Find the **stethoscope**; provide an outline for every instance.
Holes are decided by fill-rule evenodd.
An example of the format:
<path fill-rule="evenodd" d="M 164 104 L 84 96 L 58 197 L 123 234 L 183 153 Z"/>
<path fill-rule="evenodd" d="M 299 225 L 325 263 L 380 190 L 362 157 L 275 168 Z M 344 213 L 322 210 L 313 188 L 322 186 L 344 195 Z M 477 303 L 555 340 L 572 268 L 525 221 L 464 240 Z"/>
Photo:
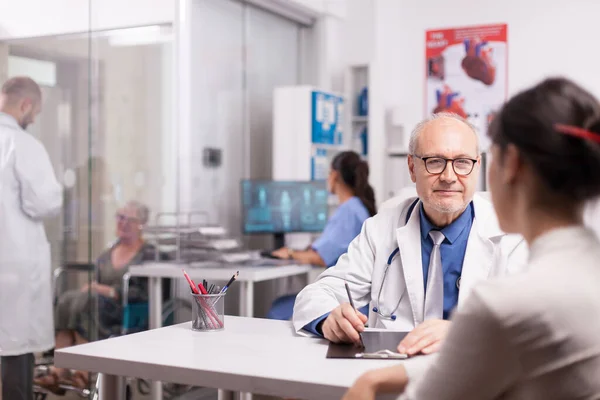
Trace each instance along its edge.
<path fill-rule="evenodd" d="M 389 256 L 387 262 L 379 289 L 379 290 L 375 306 L 372 309 L 372 311 L 384 319 L 395 321 L 397 317 L 395 313 L 399 307 L 404 295 L 404 293 L 401 295 L 396 305 L 390 314 L 385 314 L 381 311 L 380 306 L 380 300 L 381 294 L 387 275 L 389 269 L 394 260 L 399 254 L 400 250 L 399 247 L 396 247 Z M 406 222 L 407 224 L 414 208 L 418 202 L 417 199 L 410 207 L 407 214 Z M 460 291 L 461 276 L 459 276 L 456 281 L 456 286 Z"/>
<path fill-rule="evenodd" d="M 401 295 L 393 311 L 389 314 L 385 314 L 380 311 L 380 298 L 384 283 L 389 269 L 396 256 L 399 254 L 400 250 L 398 246 L 390 255 L 388 258 L 387 264 L 385 268 L 382 280 L 380 286 L 377 298 L 375 307 L 373 307 L 372 311 L 379 315 L 381 318 L 390 320 L 395 321 L 397 317 L 394 313 L 396 312 L 399 306 L 404 295 L 404 293 Z"/>
<path fill-rule="evenodd" d="M 384 319 L 394 321 L 398 318 L 394 313 L 397 311 L 404 295 L 404 293 L 401 295 L 393 311 L 389 314 L 385 314 L 380 311 L 380 298 L 382 289 L 389 269 L 392 263 L 396 257 L 399 253 L 399 246 L 389 255 L 388 259 L 380 286 L 376 302 L 376 306 L 371 310 Z M 459 276 L 456 281 L 456 286 L 460 291 L 461 276 Z"/>

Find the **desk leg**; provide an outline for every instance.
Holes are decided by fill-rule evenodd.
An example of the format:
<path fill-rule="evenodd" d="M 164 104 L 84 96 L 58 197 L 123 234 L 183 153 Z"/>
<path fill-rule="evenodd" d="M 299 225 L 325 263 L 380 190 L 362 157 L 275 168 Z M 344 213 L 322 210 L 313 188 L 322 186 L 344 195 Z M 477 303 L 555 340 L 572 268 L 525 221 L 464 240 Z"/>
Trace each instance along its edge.
<path fill-rule="evenodd" d="M 149 325 L 150 329 L 156 329 L 162 327 L 162 278 L 154 277 L 149 277 L 149 313 L 150 311 L 149 320 Z M 153 381 L 151 384 L 151 400 L 162 400 L 163 396 L 162 385 L 160 381 Z"/>
<path fill-rule="evenodd" d="M 125 378 L 116 376 L 115 375 L 99 374 L 98 377 L 99 382 L 98 387 L 98 396 L 99 400 L 125 400 Z"/>
<path fill-rule="evenodd" d="M 149 284 L 150 288 L 149 293 L 149 307 L 150 311 L 149 320 L 149 325 L 150 329 L 154 329 L 162 327 L 162 279 L 157 277 L 149 277 Z"/>
<path fill-rule="evenodd" d="M 244 392 L 240 392 L 239 395 L 239 400 L 251 400 L 253 399 L 253 395 L 252 393 Z"/>
<path fill-rule="evenodd" d="M 253 282 L 249 281 L 242 281 L 240 288 L 240 312 L 241 316 L 253 318 L 253 309 L 254 291 L 254 287 Z"/>
<path fill-rule="evenodd" d="M 163 400 L 163 392 L 162 383 L 159 381 L 153 381 L 150 383 L 151 389 L 151 399 L 154 400 Z"/>
<path fill-rule="evenodd" d="M 254 287 L 254 283 L 251 281 L 242 281 L 240 288 L 240 312 L 241 316 L 253 318 Z M 241 400 L 252 400 L 252 393 L 240 392 L 238 399 Z M 221 394 L 222 390 L 219 390 L 219 400 L 221 400 Z M 231 398 L 227 398 L 228 400 Z"/>
<path fill-rule="evenodd" d="M 234 392 L 226 390 L 220 389 L 218 389 L 218 400 L 234 400 Z"/>

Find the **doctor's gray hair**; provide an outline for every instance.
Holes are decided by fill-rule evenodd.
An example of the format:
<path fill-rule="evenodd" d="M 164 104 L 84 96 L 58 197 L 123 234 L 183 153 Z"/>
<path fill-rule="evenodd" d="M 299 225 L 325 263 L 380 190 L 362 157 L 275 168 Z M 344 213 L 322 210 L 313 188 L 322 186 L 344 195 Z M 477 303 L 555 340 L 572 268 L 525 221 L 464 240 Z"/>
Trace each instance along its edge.
<path fill-rule="evenodd" d="M 134 208 L 136 211 L 136 215 L 139 220 L 141 225 L 145 225 L 148 221 L 149 217 L 149 207 L 144 204 L 140 202 L 133 200 L 126 202 L 125 207 L 130 208 Z"/>
<path fill-rule="evenodd" d="M 469 122 L 464 118 L 456 114 L 447 112 L 441 112 L 439 113 L 433 114 L 422 121 L 418 123 L 411 133 L 409 144 L 409 154 L 414 155 L 417 150 L 418 138 L 422 131 L 426 128 L 428 124 L 434 121 L 441 119 L 452 119 L 463 123 L 468 126 L 476 137 L 476 151 L 478 156 L 480 152 L 479 143 L 479 138 L 477 130 L 474 125 Z"/>

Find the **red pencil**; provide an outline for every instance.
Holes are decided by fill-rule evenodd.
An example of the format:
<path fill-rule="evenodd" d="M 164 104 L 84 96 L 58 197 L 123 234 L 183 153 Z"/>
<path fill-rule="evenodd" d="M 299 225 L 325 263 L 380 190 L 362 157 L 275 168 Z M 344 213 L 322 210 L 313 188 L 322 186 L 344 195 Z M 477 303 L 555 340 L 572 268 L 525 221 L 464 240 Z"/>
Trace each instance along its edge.
<path fill-rule="evenodd" d="M 182 270 L 184 275 L 190 286 L 193 293 L 196 294 L 200 294 L 199 290 L 197 289 L 195 284 L 191 278 L 189 276 L 183 268 Z"/>

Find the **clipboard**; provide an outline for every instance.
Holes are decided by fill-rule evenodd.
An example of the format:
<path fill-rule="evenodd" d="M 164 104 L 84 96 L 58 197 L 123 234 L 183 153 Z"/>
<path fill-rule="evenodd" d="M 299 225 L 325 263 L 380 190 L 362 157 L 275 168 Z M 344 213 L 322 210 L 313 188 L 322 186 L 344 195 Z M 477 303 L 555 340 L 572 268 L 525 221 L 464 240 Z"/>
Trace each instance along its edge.
<path fill-rule="evenodd" d="M 397 347 L 400 342 L 409 332 L 403 332 L 383 330 L 373 331 L 366 330 L 362 334 L 363 340 L 365 347 L 358 346 L 354 344 L 338 344 L 330 342 L 326 356 L 326 358 L 339 359 L 390 359 L 395 360 L 408 358 L 407 354 L 401 354 L 397 352 Z"/>

